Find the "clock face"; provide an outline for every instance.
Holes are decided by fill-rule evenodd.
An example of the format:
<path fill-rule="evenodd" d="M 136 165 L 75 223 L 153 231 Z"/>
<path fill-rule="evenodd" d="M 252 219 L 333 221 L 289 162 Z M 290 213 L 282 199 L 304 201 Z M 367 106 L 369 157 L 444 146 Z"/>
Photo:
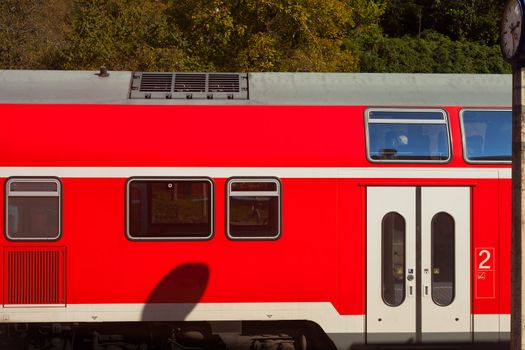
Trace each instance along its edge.
<path fill-rule="evenodd" d="M 512 59 L 518 52 L 522 31 L 522 21 L 523 11 L 520 0 L 511 0 L 508 1 L 503 14 L 501 29 L 501 47 L 505 58 Z"/>

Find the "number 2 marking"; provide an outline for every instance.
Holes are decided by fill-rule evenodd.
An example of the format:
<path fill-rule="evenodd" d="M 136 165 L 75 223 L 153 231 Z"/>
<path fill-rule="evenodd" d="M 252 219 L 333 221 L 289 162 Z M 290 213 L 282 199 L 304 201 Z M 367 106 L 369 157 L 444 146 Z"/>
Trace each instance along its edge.
<path fill-rule="evenodd" d="M 491 252 L 488 250 L 484 250 L 486 249 L 482 250 L 477 255 L 480 256 L 480 257 L 484 255 L 485 255 L 485 258 L 479 264 L 478 269 L 491 269 L 491 267 L 490 265 L 486 265 L 487 261 L 489 261 L 491 257 Z"/>

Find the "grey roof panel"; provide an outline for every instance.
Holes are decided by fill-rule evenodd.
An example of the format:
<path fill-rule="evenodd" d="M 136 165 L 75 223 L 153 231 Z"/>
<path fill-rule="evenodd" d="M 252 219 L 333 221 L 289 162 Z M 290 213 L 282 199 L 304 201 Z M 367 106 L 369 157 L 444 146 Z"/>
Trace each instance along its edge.
<path fill-rule="evenodd" d="M 111 71 L 109 77 L 98 77 L 95 71 L 42 71 L 0 70 L 0 103 L 93 104 L 164 104 L 219 105 L 352 105 L 379 106 L 495 106 L 511 106 L 512 98 L 512 84 L 510 75 L 443 74 L 386 74 L 364 73 L 248 73 L 249 100 L 129 100 L 132 72 L 122 72 Z"/>
<path fill-rule="evenodd" d="M 511 75 L 437 74 L 381 74 L 363 73 L 359 74 L 325 73 L 289 73 L 267 74 L 254 73 L 249 75 L 250 93 L 250 99 L 254 102 L 281 104 L 294 104 L 293 101 L 302 101 L 301 104 L 316 105 L 336 105 L 429 106 L 457 105 L 480 106 L 511 106 Z"/>
<path fill-rule="evenodd" d="M 41 71 L 19 70 L 0 70 L 0 103 L 54 103 L 65 104 L 70 103 L 93 104 L 126 103 L 131 80 L 131 72 L 110 72 L 109 77 L 99 77 L 96 71 Z"/>

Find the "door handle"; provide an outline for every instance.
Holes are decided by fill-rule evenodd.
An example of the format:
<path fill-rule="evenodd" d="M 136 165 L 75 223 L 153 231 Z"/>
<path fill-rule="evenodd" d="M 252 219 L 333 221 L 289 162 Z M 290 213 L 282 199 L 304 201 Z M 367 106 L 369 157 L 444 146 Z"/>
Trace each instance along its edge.
<path fill-rule="evenodd" d="M 407 274 L 406 278 L 409 283 L 407 283 L 408 289 L 408 295 L 409 297 L 413 297 L 414 295 L 414 287 L 413 282 L 415 277 L 414 274 L 414 269 L 410 268 L 407 270 Z"/>

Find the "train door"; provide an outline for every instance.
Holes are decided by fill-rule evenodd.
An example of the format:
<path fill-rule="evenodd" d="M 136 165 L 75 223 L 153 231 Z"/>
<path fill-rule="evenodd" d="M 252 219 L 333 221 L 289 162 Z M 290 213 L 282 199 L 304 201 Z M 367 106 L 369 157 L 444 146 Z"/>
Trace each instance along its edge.
<path fill-rule="evenodd" d="M 402 341 L 465 340 L 471 333 L 470 286 L 470 187 L 367 187 L 367 287 L 366 318 L 367 342 Z"/>

